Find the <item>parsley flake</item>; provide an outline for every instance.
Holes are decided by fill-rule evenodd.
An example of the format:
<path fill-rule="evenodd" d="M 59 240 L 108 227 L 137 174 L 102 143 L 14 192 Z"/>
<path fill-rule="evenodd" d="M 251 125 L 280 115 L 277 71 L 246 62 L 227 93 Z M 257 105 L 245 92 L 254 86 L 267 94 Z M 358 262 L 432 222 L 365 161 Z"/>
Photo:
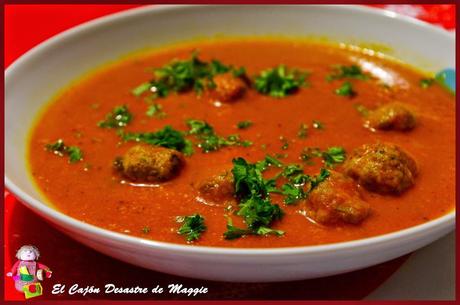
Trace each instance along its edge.
<path fill-rule="evenodd" d="M 181 235 L 185 235 L 187 242 L 191 242 L 199 239 L 202 233 L 206 231 L 207 227 L 204 223 L 205 220 L 204 217 L 199 214 L 194 214 L 194 215 L 182 217 L 182 216 L 177 217 L 176 220 L 178 223 L 182 223 L 181 227 L 178 229 L 177 233 Z"/>
<path fill-rule="evenodd" d="M 127 106 L 123 105 L 122 106 L 118 106 L 114 108 L 111 112 L 107 114 L 105 120 L 103 121 L 98 122 L 98 126 L 102 128 L 115 128 L 124 127 L 128 125 L 132 119 L 132 115 L 128 110 Z"/>
<path fill-rule="evenodd" d="M 83 153 L 79 147 L 75 146 L 67 146 L 62 139 L 58 139 L 55 143 L 47 144 L 45 145 L 45 149 L 61 157 L 65 155 L 69 156 L 69 162 L 71 163 L 75 163 L 80 161 L 83 160 Z"/>
<path fill-rule="evenodd" d="M 195 135 L 199 142 L 197 145 L 205 153 L 219 150 L 221 148 L 229 146 L 240 146 L 247 147 L 252 145 L 252 142 L 245 140 L 244 141 L 240 139 L 239 135 L 236 134 L 225 137 L 220 136 L 216 134 L 213 127 L 206 122 L 201 120 L 190 119 L 185 122 L 189 128 L 188 135 Z"/>
<path fill-rule="evenodd" d="M 343 79 L 346 78 L 357 79 L 362 80 L 366 80 L 370 77 L 366 74 L 365 74 L 359 66 L 355 65 L 346 66 L 342 65 L 336 65 L 334 66 L 333 67 L 333 73 L 327 75 L 326 80 L 330 82 L 330 81 Z"/>
<path fill-rule="evenodd" d="M 151 230 L 150 227 L 146 226 L 141 229 L 141 230 L 143 234 L 147 234 L 150 233 Z"/>
<path fill-rule="evenodd" d="M 237 126 L 238 129 L 246 129 L 253 125 L 253 122 L 248 120 L 244 121 L 242 121 L 238 122 L 236 126 Z"/>
<path fill-rule="evenodd" d="M 163 98 L 168 96 L 171 92 L 180 93 L 186 92 L 192 90 L 197 94 L 201 94 L 206 88 L 214 88 L 215 84 L 212 78 L 216 75 L 231 72 L 236 76 L 243 77 L 245 73 L 245 68 L 235 68 L 230 65 L 226 65 L 217 60 L 212 60 L 208 62 L 198 59 L 198 52 L 193 52 L 190 59 L 182 60 L 176 59 L 165 65 L 159 68 L 154 69 L 154 77 L 151 81 L 143 83 L 138 86 L 131 91 L 134 96 L 139 96 L 150 91 L 152 94 L 151 98 Z"/>
<path fill-rule="evenodd" d="M 248 163 L 244 158 L 238 158 L 233 160 L 233 166 L 232 173 L 234 178 L 235 194 L 240 200 L 239 209 L 235 215 L 243 217 L 248 229 L 243 229 L 235 228 L 231 223 L 227 224 L 227 232 L 223 233 L 226 239 L 234 239 L 248 234 L 261 235 L 272 234 L 281 235 L 285 233 L 278 230 L 274 230 L 270 228 L 273 222 L 281 219 L 284 214 L 278 205 L 271 202 L 268 196 L 269 191 L 274 187 L 274 180 L 265 180 L 262 176 L 261 165 Z M 270 158 L 265 160 L 271 163 Z"/>
<path fill-rule="evenodd" d="M 326 166 L 331 167 L 336 164 L 345 162 L 346 155 L 345 150 L 341 147 L 329 147 L 326 152 L 325 150 L 322 154 L 323 159 L 326 165 Z"/>
<path fill-rule="evenodd" d="M 313 128 L 321 130 L 325 128 L 324 122 L 323 124 L 321 121 L 317 120 L 313 120 L 312 124 L 313 126 Z"/>
<path fill-rule="evenodd" d="M 162 129 L 158 131 L 154 132 L 137 133 L 131 132 L 125 132 L 121 129 L 118 134 L 124 141 L 128 141 L 143 142 L 151 145 L 160 146 L 177 150 L 182 152 L 188 156 L 193 154 L 192 144 L 189 140 L 185 139 L 184 134 L 168 125 Z"/>
<path fill-rule="evenodd" d="M 146 115 L 149 117 L 165 118 L 166 114 L 163 110 L 163 109 L 162 105 L 153 103 L 155 104 L 149 105 L 149 106 L 146 112 Z"/>
<path fill-rule="evenodd" d="M 307 137 L 308 133 L 308 125 L 304 123 L 301 123 L 297 135 L 299 138 L 304 139 Z"/>
<path fill-rule="evenodd" d="M 288 69 L 285 65 L 280 65 L 274 68 L 265 70 L 255 77 L 254 84 L 255 88 L 259 93 L 270 96 L 276 98 L 282 98 L 295 92 L 301 87 L 306 85 L 306 81 L 307 73 L 294 69 Z"/>
<path fill-rule="evenodd" d="M 337 88 L 334 92 L 338 95 L 348 97 L 352 97 L 356 95 L 356 93 L 353 89 L 353 87 L 351 83 L 347 81 L 348 82 L 344 82 L 341 87 Z"/>

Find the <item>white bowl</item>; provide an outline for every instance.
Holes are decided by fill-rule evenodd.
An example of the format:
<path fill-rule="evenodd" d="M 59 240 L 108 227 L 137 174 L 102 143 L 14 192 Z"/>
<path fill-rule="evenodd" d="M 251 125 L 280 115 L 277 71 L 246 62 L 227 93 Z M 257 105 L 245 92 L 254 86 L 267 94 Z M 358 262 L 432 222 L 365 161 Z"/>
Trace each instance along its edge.
<path fill-rule="evenodd" d="M 131 10 L 93 21 L 77 27 L 56 36 L 28 52 L 6 70 L 5 117 L 5 186 L 28 207 L 77 240 L 99 251 L 124 261 L 158 271 L 190 277 L 223 281 L 260 282 L 294 280 L 325 276 L 359 269 L 389 260 L 413 251 L 430 243 L 451 231 L 455 225 L 455 212 L 415 227 L 389 234 L 355 241 L 315 246 L 266 249 L 248 249 L 190 246 L 153 241 L 121 234 L 98 228 L 65 215 L 49 206 L 37 190 L 28 171 L 26 161 L 26 140 L 33 121 L 37 114 L 55 93 L 86 72 L 134 50 L 185 40 L 199 36 L 204 37 L 223 33 L 227 35 L 265 35 L 269 34 L 296 35 L 319 35 L 346 42 L 365 41 L 387 45 L 395 51 L 391 54 L 410 64 L 433 71 L 455 66 L 455 40 L 453 35 L 430 25 L 386 11 L 354 6 L 155 6 Z"/>

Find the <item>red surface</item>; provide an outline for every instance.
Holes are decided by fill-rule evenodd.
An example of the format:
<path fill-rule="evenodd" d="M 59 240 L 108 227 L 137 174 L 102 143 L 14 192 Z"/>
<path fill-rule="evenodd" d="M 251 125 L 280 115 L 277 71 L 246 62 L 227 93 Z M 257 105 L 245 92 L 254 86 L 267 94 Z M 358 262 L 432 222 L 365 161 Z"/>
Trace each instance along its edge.
<path fill-rule="evenodd" d="M 5 229 L 4 233 L 5 245 L 5 259 L 4 274 L 9 271 L 15 260 L 14 256 L 17 249 L 24 244 L 33 244 L 39 248 L 41 253 L 40 261 L 53 269 L 53 277 L 43 282 L 44 295 L 36 299 L 77 299 L 100 298 L 140 299 L 144 298 L 167 299 L 188 298 L 183 296 L 166 294 L 156 295 L 73 295 L 51 295 L 52 285 L 57 283 L 66 284 L 67 288 L 74 283 L 81 286 L 94 285 L 102 288 L 106 283 L 113 283 L 118 286 L 131 287 L 138 286 L 145 287 L 166 286 L 171 283 L 181 283 L 187 287 L 208 287 L 210 293 L 192 298 L 217 299 L 361 299 L 375 289 L 396 270 L 408 258 L 405 257 L 360 271 L 327 278 L 278 284 L 234 284 L 186 279 L 150 271 L 129 265 L 107 257 L 81 245 L 56 230 L 16 201 L 14 197 L 5 193 Z M 11 64 L 14 60 L 33 47 L 51 36 L 78 24 L 101 16 L 137 6 L 138 5 L 5 5 L 5 66 Z M 405 13 L 433 23 L 441 25 L 448 29 L 455 29 L 455 7 L 451 5 L 377 5 L 379 6 Z M 14 290 L 14 281 L 10 278 L 5 278 L 5 300 L 24 300 L 24 295 Z"/>

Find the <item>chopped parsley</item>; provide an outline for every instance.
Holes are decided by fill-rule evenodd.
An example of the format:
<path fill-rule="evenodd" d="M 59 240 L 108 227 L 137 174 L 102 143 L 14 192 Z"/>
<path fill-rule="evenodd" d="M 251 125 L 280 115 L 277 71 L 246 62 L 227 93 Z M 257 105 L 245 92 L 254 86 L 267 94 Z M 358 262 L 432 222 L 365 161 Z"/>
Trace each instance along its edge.
<path fill-rule="evenodd" d="M 307 137 L 308 133 L 308 125 L 304 123 L 301 123 L 297 135 L 299 138 L 304 139 Z"/>
<path fill-rule="evenodd" d="M 143 94 L 144 92 L 149 91 L 152 87 L 152 86 L 151 82 L 147 82 L 143 83 L 134 88 L 131 92 L 134 96 L 139 96 Z M 156 88 L 155 86 L 154 92 L 159 96 L 160 96 L 158 92 L 155 91 L 159 88 Z"/>
<path fill-rule="evenodd" d="M 176 218 L 177 223 L 182 223 L 181 227 L 178 229 L 177 233 L 181 235 L 185 235 L 187 242 L 191 242 L 199 239 L 202 233 L 206 231 L 206 226 L 204 222 L 205 221 L 204 217 L 199 214 L 195 214 L 190 216 L 180 216 Z"/>
<path fill-rule="evenodd" d="M 264 235 L 268 234 L 283 235 L 283 231 L 271 229 L 272 224 L 283 217 L 284 213 L 278 205 L 271 202 L 270 193 L 276 193 L 284 196 L 284 203 L 288 205 L 296 203 L 300 200 L 307 198 L 310 192 L 329 176 L 330 172 L 326 169 L 322 168 L 319 174 L 312 177 L 304 173 L 303 169 L 299 165 L 293 164 L 285 165 L 277 159 L 267 155 L 264 160 L 254 163 L 248 163 L 244 158 L 237 158 L 233 160 L 233 167 L 232 172 L 234 180 L 235 192 L 236 197 L 240 200 L 239 209 L 235 214 L 243 218 L 247 228 L 240 228 L 233 226 L 231 219 L 228 219 L 227 230 L 224 234 L 224 239 L 234 239 L 246 235 Z M 282 170 L 271 179 L 265 179 L 262 174 L 269 166 L 276 166 Z M 282 185 L 280 190 L 276 186 L 276 182 L 279 177 L 283 177 L 288 181 Z"/>
<path fill-rule="evenodd" d="M 311 162 L 311 158 L 312 159 L 316 157 L 321 157 L 322 155 L 322 153 L 320 149 L 318 148 L 307 147 L 306 149 L 305 147 L 300 155 L 300 159 L 305 162 Z"/>
<path fill-rule="evenodd" d="M 249 163 L 243 158 L 237 158 L 232 161 L 233 163 L 233 167 L 232 172 L 234 179 L 235 192 L 236 196 L 242 200 L 245 200 L 251 197 L 255 196 L 259 197 L 264 198 L 268 195 L 268 186 L 267 181 L 262 177 L 262 172 L 267 166 L 261 166 L 260 163 L 253 164 Z M 266 157 L 266 164 L 271 163 Z"/>
<path fill-rule="evenodd" d="M 151 230 L 150 227 L 146 226 L 141 229 L 141 230 L 143 234 L 147 234 L 150 233 Z"/>
<path fill-rule="evenodd" d="M 342 163 L 345 161 L 346 155 L 345 150 L 341 147 L 329 147 L 326 152 L 325 150 L 322 154 L 323 159 L 327 167 L 331 167 L 336 164 Z"/>
<path fill-rule="evenodd" d="M 365 80 L 369 78 L 369 76 L 363 72 L 361 68 L 359 66 L 355 65 L 346 66 L 342 65 L 336 65 L 334 66 L 333 67 L 333 71 L 331 74 L 327 75 L 326 80 L 330 82 L 330 81 L 343 79 L 346 78 Z"/>
<path fill-rule="evenodd" d="M 69 158 L 69 162 L 71 163 L 75 163 L 80 161 L 83 160 L 83 154 L 80 148 L 76 146 L 67 146 L 62 139 L 58 139 L 55 143 L 47 144 L 45 145 L 45 149 L 57 155 L 63 157 L 61 156 L 67 155 Z"/>
<path fill-rule="evenodd" d="M 281 219 L 284 214 L 278 205 L 271 202 L 268 196 L 270 189 L 274 187 L 274 180 L 265 180 L 262 176 L 262 171 L 260 165 L 248 163 L 245 159 L 241 158 L 233 159 L 233 166 L 232 173 L 234 178 L 235 192 L 236 196 L 240 199 L 239 209 L 235 215 L 243 217 L 248 229 L 242 229 L 234 227 L 230 221 L 227 225 L 227 232 L 223 233 L 226 239 L 234 239 L 248 234 L 261 235 L 271 234 L 280 235 L 284 234 L 284 231 L 274 230 L 270 228 L 273 222 Z M 272 162 L 271 158 L 266 159 L 267 164 Z"/>
<path fill-rule="evenodd" d="M 239 209 L 240 208 L 236 214 L 239 216 L 243 217 L 244 220 L 249 230 L 258 235 L 264 235 L 268 233 L 274 232 L 278 235 L 282 235 L 281 231 L 272 231 L 269 227 L 273 222 L 282 218 L 283 212 L 279 206 L 279 205 L 271 203 L 270 199 L 266 198 L 262 198 L 258 196 L 252 196 L 247 199 L 243 200 L 239 205 Z"/>
<path fill-rule="evenodd" d="M 236 239 L 241 237 L 245 235 L 249 235 L 253 232 L 251 230 L 247 229 L 242 229 L 235 226 L 234 226 L 232 221 L 231 218 L 228 218 L 227 223 L 227 230 L 223 235 L 225 239 L 230 240 Z"/>
<path fill-rule="evenodd" d="M 244 121 L 242 121 L 238 122 L 236 126 L 237 126 L 238 129 L 246 129 L 253 125 L 253 122 L 248 120 Z"/>
<path fill-rule="evenodd" d="M 162 105 L 154 103 L 155 104 L 149 105 L 149 106 L 146 112 L 146 115 L 149 117 L 163 118 L 167 115 L 166 114 L 163 110 L 163 109 Z"/>
<path fill-rule="evenodd" d="M 277 190 L 272 191 L 281 194 L 285 196 L 284 203 L 288 205 L 294 204 L 301 200 L 307 198 L 310 193 L 323 181 L 328 177 L 330 173 L 326 168 L 322 168 L 320 174 L 313 177 L 309 175 L 304 173 L 303 169 L 299 165 L 293 164 L 286 166 L 281 174 L 283 176 L 287 178 L 289 182 L 282 185 L 281 191 Z"/>
<path fill-rule="evenodd" d="M 294 69 L 290 69 L 283 65 L 280 65 L 274 68 L 265 70 L 255 77 L 254 84 L 255 88 L 259 93 L 270 96 L 276 98 L 282 98 L 288 95 L 293 93 L 301 87 L 306 85 L 306 81 L 307 73 Z"/>
<path fill-rule="evenodd" d="M 419 86 L 424 89 L 428 88 L 432 85 L 434 84 L 435 80 L 434 78 L 424 78 L 419 81 Z"/>
<path fill-rule="evenodd" d="M 200 95 L 206 88 L 211 89 L 216 86 L 212 78 L 216 75 L 231 72 L 237 77 L 241 77 L 245 75 L 245 68 L 235 68 L 230 65 L 226 65 L 217 60 L 212 60 L 208 62 L 199 59 L 197 52 L 193 52 L 191 58 L 184 60 L 173 60 L 169 63 L 159 68 L 154 69 L 154 77 L 151 81 L 143 83 L 132 90 L 132 95 L 139 96 L 146 92 L 152 92 L 151 98 L 163 98 L 168 96 L 171 92 L 178 93 L 186 92 L 192 90 Z"/>
<path fill-rule="evenodd" d="M 330 174 L 329 170 L 325 169 L 326 168 L 321 168 L 320 173 L 311 180 L 311 187 L 310 192 L 315 188 L 322 182 L 327 178 L 331 175 Z"/>
<path fill-rule="evenodd" d="M 352 97 L 356 95 L 356 93 L 353 89 L 353 87 L 351 83 L 347 81 L 348 82 L 344 82 L 341 87 L 337 88 L 334 92 L 338 95 L 348 97 Z"/>
<path fill-rule="evenodd" d="M 283 150 L 287 150 L 289 147 L 289 142 L 283 135 L 282 137 L 281 135 L 280 140 L 282 143 L 281 149 Z"/>
<path fill-rule="evenodd" d="M 321 121 L 317 120 L 313 120 L 312 124 L 313 126 L 313 128 L 322 130 L 323 129 L 325 128 L 324 122 L 323 124 Z"/>
<path fill-rule="evenodd" d="M 290 182 L 296 185 L 303 185 L 309 181 L 310 177 L 304 173 L 303 169 L 298 165 L 296 164 L 289 164 L 291 165 L 286 165 L 281 173 L 281 176 L 283 176 L 287 178 Z"/>
<path fill-rule="evenodd" d="M 240 139 L 239 135 L 236 134 L 225 137 L 220 136 L 215 133 L 214 128 L 205 121 L 191 119 L 186 121 L 189 128 L 188 135 L 195 135 L 199 142 L 197 146 L 202 149 L 202 151 L 206 153 L 219 150 L 220 148 L 230 146 L 240 146 L 247 147 L 253 144 L 249 141 L 244 141 Z"/>
<path fill-rule="evenodd" d="M 294 204 L 301 200 L 306 199 L 311 192 L 322 182 L 328 177 L 329 177 L 330 173 L 327 169 L 321 167 L 320 173 L 317 175 L 312 177 L 309 175 L 303 173 L 303 170 L 299 169 L 295 175 L 289 179 L 289 183 L 283 184 L 279 193 L 285 196 L 284 201 L 285 204 L 288 205 Z"/>
<path fill-rule="evenodd" d="M 114 108 L 111 112 L 107 114 L 105 120 L 98 122 L 98 126 L 102 128 L 115 128 L 124 127 L 128 125 L 132 119 L 132 115 L 128 110 L 127 106 L 123 105 L 122 106 L 118 106 Z"/>
<path fill-rule="evenodd" d="M 333 146 L 335 147 L 329 147 L 326 151 L 322 151 L 318 148 L 304 148 L 300 156 L 300 160 L 307 162 L 311 162 L 311 159 L 316 158 L 314 157 L 322 158 L 327 168 L 328 167 L 332 167 L 337 164 L 345 162 L 346 157 L 346 153 L 343 147 Z"/>
<path fill-rule="evenodd" d="M 69 156 L 69 160 L 71 163 L 75 163 L 82 160 L 83 158 L 83 154 L 80 148 L 76 146 L 71 146 L 67 148 L 67 152 Z"/>
<path fill-rule="evenodd" d="M 295 185 L 287 183 L 281 186 L 282 192 L 280 193 L 285 196 L 284 203 L 288 205 L 296 203 L 300 200 L 305 198 L 307 196 L 306 195 L 302 187 L 296 186 Z"/>
<path fill-rule="evenodd" d="M 126 132 L 126 133 L 122 130 L 119 131 L 119 135 L 124 141 L 128 141 L 143 142 L 151 145 L 160 146 L 173 149 L 180 151 L 189 156 L 193 153 L 192 143 L 184 137 L 183 133 L 172 128 L 171 126 L 167 125 L 162 129 L 158 131 L 154 132 L 136 133 L 130 132 Z"/>
<path fill-rule="evenodd" d="M 269 155 L 266 155 L 264 159 L 261 161 L 259 161 L 255 164 L 257 169 L 262 172 L 266 170 L 269 166 L 282 167 L 283 167 L 283 163 L 276 158 Z"/>

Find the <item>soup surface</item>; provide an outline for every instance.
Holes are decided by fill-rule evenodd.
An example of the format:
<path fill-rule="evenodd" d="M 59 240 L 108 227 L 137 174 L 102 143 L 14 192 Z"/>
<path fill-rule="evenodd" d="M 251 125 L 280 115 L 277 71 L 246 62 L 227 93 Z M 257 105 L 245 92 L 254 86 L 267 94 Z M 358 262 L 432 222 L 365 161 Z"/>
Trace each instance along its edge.
<path fill-rule="evenodd" d="M 291 40 L 260 39 L 242 40 L 235 39 L 216 42 L 196 42 L 126 59 L 103 69 L 74 84 L 53 100 L 41 115 L 31 133 L 28 156 L 32 174 L 39 188 L 57 209 L 79 220 L 114 231 L 154 240 L 197 245 L 235 247 L 277 247 L 314 245 L 366 238 L 414 226 L 444 215 L 455 207 L 455 97 L 420 72 L 369 50 Z M 193 144 L 194 154 L 179 156 L 180 164 L 170 176 L 146 181 L 117 169 L 113 160 L 122 160 L 126 170 L 128 149 L 140 145 L 143 149 L 150 144 L 131 141 L 130 133 L 158 132 L 168 125 Z M 351 159 L 363 160 L 356 150 L 364 144 L 389 143 L 398 147 L 415 161 L 417 169 L 411 172 L 409 182 L 396 179 L 392 189 L 382 189 L 379 182 L 368 183 L 366 178 L 347 167 Z M 223 88 L 224 96 L 215 93 L 220 89 L 217 77 L 224 69 L 203 82 L 204 88 L 169 89 L 168 93 L 162 93 L 160 85 L 138 86 L 162 75 L 152 73 L 154 68 L 164 67 L 179 59 L 184 63 L 191 60 L 192 54 L 208 64 L 214 58 L 224 65 L 236 67 L 225 74 L 239 80 Z M 203 193 L 203 182 L 225 172 L 236 183 L 235 168 L 240 156 L 250 165 L 264 159 L 268 154 L 283 165 L 266 163 L 268 169 L 252 170 L 263 174 L 264 182 L 282 172 L 269 192 L 239 184 L 228 198 L 217 182 L 211 185 L 211 195 Z M 392 125 L 380 128 L 373 126 L 370 117 L 377 108 L 397 101 L 416 116 L 415 126 Z M 324 184 L 335 175 L 340 175 L 353 190 L 349 192 Z M 213 132 L 194 131 L 190 119 L 212 126 Z M 343 193 L 347 202 L 357 200 L 360 206 L 345 205 L 345 210 L 335 206 Z M 300 181 L 294 182 L 285 169 L 294 164 Z M 222 143 L 204 152 L 209 135 Z M 326 197 L 313 193 L 327 190 L 327 186 L 333 189 Z M 243 87 L 243 91 L 232 92 L 233 85 Z M 148 139 L 137 134 L 137 139 L 144 143 Z M 114 107 L 125 105 L 113 115 Z M 286 72 L 270 69 L 281 66 Z M 181 150 L 185 154 L 190 153 L 189 148 Z M 229 218 L 234 222 L 227 228 Z M 281 83 L 284 89 L 274 88 Z"/>

